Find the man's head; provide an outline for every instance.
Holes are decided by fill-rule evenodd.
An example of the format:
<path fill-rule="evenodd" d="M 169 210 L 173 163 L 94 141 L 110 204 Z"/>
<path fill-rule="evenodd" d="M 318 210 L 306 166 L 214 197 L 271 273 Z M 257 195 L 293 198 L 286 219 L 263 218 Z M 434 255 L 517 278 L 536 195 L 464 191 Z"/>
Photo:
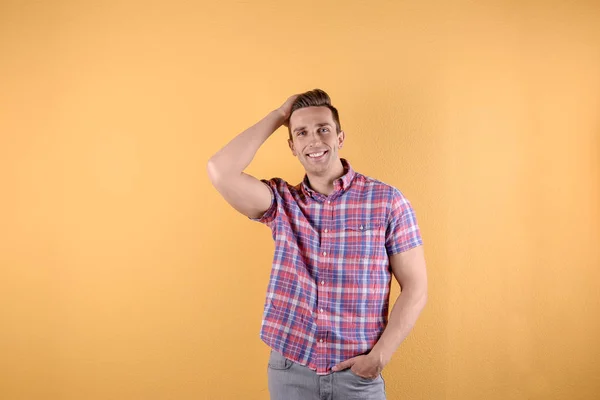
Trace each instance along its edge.
<path fill-rule="evenodd" d="M 346 135 L 341 129 L 338 112 L 336 108 L 332 106 L 330 98 L 327 93 L 319 89 L 315 89 L 299 95 L 293 103 L 288 125 L 289 135 L 288 143 L 294 156 L 298 157 L 307 172 L 322 173 L 328 170 L 339 160 L 338 151 L 342 146 Z M 320 157 L 312 157 L 308 155 L 321 152 L 326 152 Z"/>

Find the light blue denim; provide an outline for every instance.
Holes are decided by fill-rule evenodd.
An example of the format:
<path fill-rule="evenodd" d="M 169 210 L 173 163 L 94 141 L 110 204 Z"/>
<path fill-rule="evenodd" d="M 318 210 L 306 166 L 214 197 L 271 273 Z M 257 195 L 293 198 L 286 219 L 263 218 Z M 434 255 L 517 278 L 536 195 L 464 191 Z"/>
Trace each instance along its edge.
<path fill-rule="evenodd" d="M 361 377 L 352 372 L 350 368 L 326 375 L 317 375 L 316 372 L 307 367 L 294 362 L 286 358 L 278 352 L 271 350 L 268 365 L 268 384 L 271 400 L 386 400 L 385 389 L 385 383 L 381 374 L 376 379 L 369 379 Z"/>

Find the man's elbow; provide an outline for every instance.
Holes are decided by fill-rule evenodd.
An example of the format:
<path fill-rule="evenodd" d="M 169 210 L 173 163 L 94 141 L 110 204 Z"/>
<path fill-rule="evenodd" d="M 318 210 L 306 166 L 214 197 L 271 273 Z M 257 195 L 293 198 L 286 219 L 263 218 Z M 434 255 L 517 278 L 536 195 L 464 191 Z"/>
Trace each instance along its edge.
<path fill-rule="evenodd" d="M 220 175 L 218 166 L 217 166 L 212 158 L 208 161 L 208 162 L 206 166 L 206 170 L 210 180 L 213 185 L 218 181 Z"/>

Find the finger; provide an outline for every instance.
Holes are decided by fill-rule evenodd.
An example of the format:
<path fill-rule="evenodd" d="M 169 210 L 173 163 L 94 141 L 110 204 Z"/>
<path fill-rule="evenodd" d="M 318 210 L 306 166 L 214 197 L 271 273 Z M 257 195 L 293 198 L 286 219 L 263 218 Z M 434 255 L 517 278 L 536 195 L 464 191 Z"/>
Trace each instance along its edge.
<path fill-rule="evenodd" d="M 342 362 L 332 368 L 333 371 L 338 371 L 346 369 L 352 367 L 356 361 L 353 357 L 352 359 L 349 359 Z"/>

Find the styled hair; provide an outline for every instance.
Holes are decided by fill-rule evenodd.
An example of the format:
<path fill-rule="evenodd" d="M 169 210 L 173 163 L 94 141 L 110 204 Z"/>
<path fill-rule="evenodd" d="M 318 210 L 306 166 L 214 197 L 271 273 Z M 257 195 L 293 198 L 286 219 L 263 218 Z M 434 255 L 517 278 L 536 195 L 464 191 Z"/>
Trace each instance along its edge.
<path fill-rule="evenodd" d="M 301 94 L 298 96 L 292 105 L 290 116 L 296 110 L 307 107 L 326 107 L 330 109 L 336 126 L 337 134 L 341 131 L 339 116 L 337 109 L 331 104 L 331 100 L 328 94 L 324 91 L 320 89 L 315 89 Z M 292 140 L 291 126 L 288 123 L 289 139 Z"/>

